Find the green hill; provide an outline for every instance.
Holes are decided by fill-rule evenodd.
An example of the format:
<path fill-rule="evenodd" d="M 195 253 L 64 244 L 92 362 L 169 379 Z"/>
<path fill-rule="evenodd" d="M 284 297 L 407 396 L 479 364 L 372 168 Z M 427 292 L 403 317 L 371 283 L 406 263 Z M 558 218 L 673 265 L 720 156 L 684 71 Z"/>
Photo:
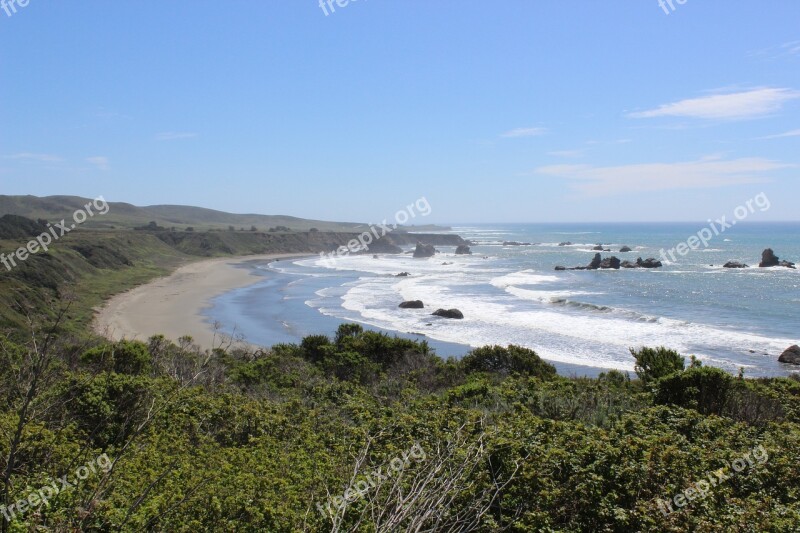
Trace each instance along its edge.
<path fill-rule="evenodd" d="M 83 225 L 89 228 L 132 228 L 146 225 L 151 222 L 167 228 L 183 229 L 190 227 L 201 229 L 227 229 L 231 226 L 237 229 L 250 229 L 254 226 L 257 230 L 266 231 L 271 228 L 285 227 L 295 231 L 307 231 L 313 228 L 323 231 L 345 232 L 364 231 L 367 227 L 365 223 L 323 221 L 282 215 L 236 214 L 198 207 L 175 205 L 158 205 L 141 207 L 121 202 L 108 202 L 110 209 L 106 215 L 89 218 Z M 83 208 L 91 199 L 74 196 L 49 196 L 45 197 L 0 195 L 0 216 L 8 214 L 23 216 L 32 219 L 58 220 L 71 217 L 76 210 Z M 431 225 L 413 226 L 414 231 L 438 231 L 450 229 Z"/>

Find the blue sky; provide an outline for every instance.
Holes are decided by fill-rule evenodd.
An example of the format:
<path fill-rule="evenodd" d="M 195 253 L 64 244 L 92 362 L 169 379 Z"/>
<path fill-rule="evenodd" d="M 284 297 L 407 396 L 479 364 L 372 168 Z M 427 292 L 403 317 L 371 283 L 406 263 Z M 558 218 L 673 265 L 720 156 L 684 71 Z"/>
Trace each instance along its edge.
<path fill-rule="evenodd" d="M 69 2 L 31 1 L 0 19 L 0 194 L 73 194 L 144 205 L 171 203 L 203 206 L 223 210 L 359 221 L 381 220 L 424 195 L 432 207 L 430 222 L 647 221 L 704 220 L 724 214 L 764 191 L 773 204 L 758 220 L 798 220 L 800 191 L 800 2 L 793 0 L 711 2 L 694 0 L 661 8 L 656 0 L 616 1 L 503 1 L 499 2 L 356 0 L 326 15 L 315 0 L 133 2 L 129 0 Z"/>

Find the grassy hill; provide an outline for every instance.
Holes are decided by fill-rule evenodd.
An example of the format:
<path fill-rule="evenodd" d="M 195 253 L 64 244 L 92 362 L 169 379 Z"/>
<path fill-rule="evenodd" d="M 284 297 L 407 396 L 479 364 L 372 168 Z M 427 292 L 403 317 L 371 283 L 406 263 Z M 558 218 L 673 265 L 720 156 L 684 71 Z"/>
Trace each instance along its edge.
<path fill-rule="evenodd" d="M 307 231 L 313 228 L 323 231 L 344 232 L 365 230 L 368 226 L 362 223 L 321 221 L 281 215 L 235 214 L 198 207 L 174 205 L 159 205 L 142 207 L 120 202 L 109 202 L 110 210 L 106 215 L 90 218 L 84 223 L 84 227 L 93 228 L 132 228 L 146 225 L 151 222 L 169 228 L 183 229 L 190 227 L 201 229 L 227 229 L 231 226 L 248 230 L 255 226 L 257 230 L 264 231 L 281 226 L 296 231 Z M 0 195 L 0 216 L 7 214 L 19 215 L 32 219 L 58 220 L 71 217 L 73 213 L 92 200 L 75 196 L 51 196 L 45 197 Z M 407 227 L 415 231 L 438 231 L 449 229 L 431 225 Z"/>
<path fill-rule="evenodd" d="M 205 231 L 135 230 L 124 228 L 89 229 L 82 225 L 56 241 L 46 253 L 33 254 L 11 271 L 0 265 L 0 335 L 7 328 L 14 330 L 24 329 L 26 311 L 36 315 L 51 315 L 65 297 L 72 295 L 76 298 L 68 322 L 76 331 L 86 329 L 92 316 L 92 308 L 102 303 L 105 298 L 167 273 L 178 265 L 208 257 L 279 253 L 313 254 L 332 251 L 346 244 L 358 235 L 358 231 Z M 0 215 L 0 252 L 9 255 L 46 229 L 43 223 L 16 215 Z M 397 232 L 388 235 L 372 244 L 369 253 L 396 252 L 399 246 L 412 247 L 418 238 L 437 245 L 456 246 L 465 242 L 455 235 L 412 234 Z"/>

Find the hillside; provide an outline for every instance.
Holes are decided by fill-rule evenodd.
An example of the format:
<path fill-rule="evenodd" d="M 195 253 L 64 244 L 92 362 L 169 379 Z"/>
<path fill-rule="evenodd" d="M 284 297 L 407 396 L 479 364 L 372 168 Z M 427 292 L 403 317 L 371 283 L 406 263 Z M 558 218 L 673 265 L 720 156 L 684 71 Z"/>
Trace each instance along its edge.
<path fill-rule="evenodd" d="M 235 228 L 248 230 L 252 227 L 262 231 L 281 226 L 297 231 L 308 231 L 313 228 L 323 231 L 364 231 L 368 227 L 365 223 L 320 221 L 281 215 L 235 214 L 198 207 L 174 205 L 160 205 L 141 207 L 121 202 L 108 202 L 110 209 L 106 216 L 89 218 L 83 225 L 88 228 L 132 228 L 146 225 L 151 222 L 169 228 L 184 229 L 191 226 L 197 229 L 228 229 L 230 225 Z M 0 216 L 7 214 L 19 215 L 32 219 L 58 220 L 70 217 L 77 210 L 82 208 L 90 199 L 73 196 L 51 196 L 45 197 L 0 195 Z M 429 225 L 406 227 L 415 231 L 442 231 L 450 228 Z"/>
<path fill-rule="evenodd" d="M 332 252 L 358 236 L 356 231 L 326 231 L 182 231 L 109 228 L 101 231 L 86 229 L 83 224 L 57 241 L 47 253 L 34 254 L 11 271 L 0 265 L 0 332 L 4 327 L 19 328 L 25 323 L 24 308 L 49 317 L 59 301 L 70 295 L 77 298 L 68 322 L 78 331 L 89 323 L 92 307 L 100 304 L 105 298 L 168 272 L 180 264 L 209 257 L 280 253 L 318 254 Z M 42 223 L 16 215 L 1 215 L 0 220 L 0 253 L 10 254 L 47 228 Z M 370 244 L 369 253 L 395 253 L 400 246 L 409 249 L 419 240 L 429 244 L 455 246 L 465 242 L 455 234 L 410 234 L 396 231 Z"/>

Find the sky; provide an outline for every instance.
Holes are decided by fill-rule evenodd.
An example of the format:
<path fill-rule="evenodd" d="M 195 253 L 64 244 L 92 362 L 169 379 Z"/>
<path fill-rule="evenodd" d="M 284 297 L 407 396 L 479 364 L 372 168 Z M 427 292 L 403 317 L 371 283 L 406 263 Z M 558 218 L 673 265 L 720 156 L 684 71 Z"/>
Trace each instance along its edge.
<path fill-rule="evenodd" d="M 424 197 L 432 208 L 423 223 L 702 221 L 725 214 L 762 193 L 770 199 L 770 208 L 751 217 L 760 221 L 800 220 L 800 4 L 797 0 L 743 1 L 672 0 L 596 1 L 337 0 L 321 7 L 318 0 L 172 0 L 168 2 L 100 1 L 0 0 L 0 189 L 0 194 L 77 195 L 143 205 L 168 204 L 194 205 L 239 213 L 281 214 L 338 221 L 377 221 Z"/>

